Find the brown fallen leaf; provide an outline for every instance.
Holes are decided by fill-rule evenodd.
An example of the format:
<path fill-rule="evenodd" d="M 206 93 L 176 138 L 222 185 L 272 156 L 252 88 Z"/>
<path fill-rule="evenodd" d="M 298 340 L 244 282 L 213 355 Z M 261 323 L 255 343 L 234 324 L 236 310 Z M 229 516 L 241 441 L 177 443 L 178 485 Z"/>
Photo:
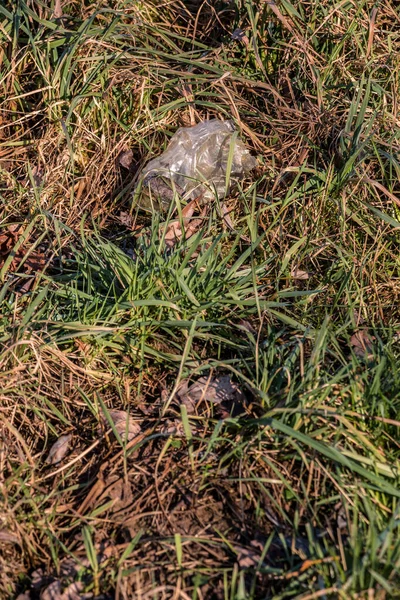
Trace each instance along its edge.
<path fill-rule="evenodd" d="M 92 594 L 88 595 L 86 594 L 82 595 L 81 593 L 84 588 L 84 583 L 79 581 L 71 584 L 65 589 L 60 598 L 60 600 L 83 600 L 83 598 L 87 598 L 92 597 Z"/>
<path fill-rule="evenodd" d="M 130 170 L 132 167 L 134 163 L 133 151 L 132 150 L 128 150 L 120 153 L 117 158 L 117 163 L 124 168 L 128 170 Z"/>
<path fill-rule="evenodd" d="M 61 0 L 55 0 L 54 9 L 53 15 L 54 19 L 58 19 L 62 17 L 63 16 L 63 12 L 61 4 Z"/>
<path fill-rule="evenodd" d="M 294 268 L 293 268 L 291 272 L 291 276 L 293 279 L 300 280 L 305 280 L 309 279 L 310 276 L 309 273 L 296 267 Z"/>
<path fill-rule="evenodd" d="M 80 581 L 70 583 L 67 587 L 63 589 L 62 581 L 74 579 L 78 577 L 79 571 L 82 566 L 89 567 L 89 561 L 86 557 L 80 560 L 79 564 L 70 558 L 62 560 L 57 569 L 57 575 L 51 571 L 46 573 L 40 568 L 34 571 L 31 576 L 31 586 L 34 598 L 37 598 L 40 592 L 40 600 L 87 600 L 94 597 L 92 593 L 82 593 L 85 585 Z M 30 598 L 30 592 L 28 591 L 26 596 L 26 600 Z M 98 556 L 99 564 L 102 558 Z M 22 594 L 21 600 L 25 600 L 25 598 Z"/>
<path fill-rule="evenodd" d="M 38 248 L 34 249 L 26 258 L 27 251 L 25 245 L 20 246 L 16 252 L 14 248 L 18 241 L 19 237 L 20 224 L 14 224 L 0 230 L 0 267 L 1 269 L 12 252 L 14 252 L 13 258 L 9 266 L 10 272 L 17 271 L 21 266 L 21 271 L 27 275 L 36 275 L 38 271 L 42 271 L 47 262 L 43 251 Z"/>
<path fill-rule="evenodd" d="M 65 456 L 68 450 L 69 445 L 72 438 L 72 434 L 65 434 L 67 435 L 60 436 L 56 442 L 52 446 L 46 459 L 46 463 L 53 465 L 59 463 Z"/>
<path fill-rule="evenodd" d="M 243 43 L 247 48 L 249 44 L 249 39 L 245 31 L 240 28 L 236 28 L 232 33 L 230 38 L 234 41 L 238 41 L 243 42 Z"/>
<path fill-rule="evenodd" d="M 0 267 L 4 264 L 5 259 L 7 258 L 14 246 L 18 238 L 18 234 L 19 224 L 15 225 L 11 225 L 6 228 L 0 229 Z"/>
<path fill-rule="evenodd" d="M 120 436 L 123 441 L 126 441 L 126 433 L 127 435 L 127 441 L 130 441 L 140 434 L 141 430 L 140 426 L 126 411 L 118 410 L 110 410 L 108 412 L 115 426 L 116 431 Z M 105 415 L 102 415 L 102 419 L 106 425 L 110 425 Z"/>
<path fill-rule="evenodd" d="M 62 587 L 61 583 L 58 579 L 54 581 L 41 592 L 40 596 L 40 600 L 83 600 L 87 598 L 92 598 L 93 594 L 81 594 L 84 588 L 84 584 L 78 581 L 71 584 L 62 592 Z"/>
<path fill-rule="evenodd" d="M 128 228 L 131 228 L 133 223 L 133 216 L 129 214 L 129 213 L 125 211 L 121 211 L 119 217 L 119 219 L 120 223 Z"/>
<path fill-rule="evenodd" d="M 38 251 L 33 251 L 24 262 L 22 266 L 25 273 L 28 274 L 36 274 L 44 268 L 46 264 L 46 260 L 42 252 Z M 19 261 L 20 263 L 23 257 L 18 255 Z"/>
<path fill-rule="evenodd" d="M 33 182 L 36 187 L 40 187 L 42 184 L 44 180 L 44 171 L 41 167 L 35 166 L 32 169 L 32 174 Z"/>
<path fill-rule="evenodd" d="M 165 242 L 168 247 L 172 247 L 185 235 L 186 239 L 190 238 L 195 232 L 203 219 L 198 219 L 190 220 L 192 217 L 198 205 L 198 199 L 196 198 L 188 203 L 182 210 L 182 220 L 173 220 L 168 225 L 165 236 Z"/>
<path fill-rule="evenodd" d="M 45 574 L 43 568 L 39 568 L 32 572 L 31 577 L 31 586 L 34 591 L 38 591 L 51 583 L 52 579 L 54 579 Z"/>
<path fill-rule="evenodd" d="M 40 600 L 61 600 L 62 588 L 60 580 L 56 580 L 51 583 L 46 588 L 41 591 L 40 596 Z"/>
<path fill-rule="evenodd" d="M 133 500 L 132 488 L 124 478 L 114 473 L 108 476 L 105 481 L 105 488 L 101 495 L 97 498 L 97 503 L 101 503 L 106 498 L 110 498 L 113 502 L 112 508 L 114 517 L 119 519 L 121 517 L 121 513 L 131 505 Z M 119 513 L 117 517 L 115 513 Z"/>
<path fill-rule="evenodd" d="M 376 337 L 370 335 L 367 329 L 363 328 L 358 331 L 351 336 L 350 343 L 356 356 L 360 358 L 365 357 L 372 358 L 373 345 Z"/>
<path fill-rule="evenodd" d="M 183 427 L 182 422 L 177 419 L 173 419 L 175 420 L 169 420 L 164 424 L 161 426 L 160 431 L 163 435 L 171 435 L 177 437 L 181 437 L 184 435 L 184 431 Z"/>
<path fill-rule="evenodd" d="M 258 566 L 260 562 L 262 553 L 264 546 L 260 541 L 256 540 L 252 540 L 250 543 L 250 547 L 236 546 L 235 549 L 238 553 L 237 562 L 241 568 L 254 568 Z"/>
<path fill-rule="evenodd" d="M 250 322 L 250 321 L 242 319 L 242 320 L 239 321 L 238 326 L 239 328 L 248 332 L 254 335 L 258 332 L 256 330 L 253 326 Z"/>
<path fill-rule="evenodd" d="M 181 404 L 185 405 L 189 414 L 195 412 L 197 405 L 203 401 L 207 401 L 212 403 L 221 405 L 227 417 L 232 410 L 242 408 L 245 399 L 244 395 L 236 383 L 234 383 L 229 375 L 224 375 L 213 378 L 207 377 L 201 377 L 193 384 L 189 386 L 189 380 L 182 381 L 176 393 L 176 395 Z"/>
<path fill-rule="evenodd" d="M 39 166 L 33 166 L 31 169 L 31 177 L 28 173 L 20 182 L 22 187 L 30 187 L 33 183 L 35 187 L 40 187 L 44 180 L 44 169 Z"/>
<path fill-rule="evenodd" d="M 341 530 L 346 529 L 348 526 L 347 514 L 345 508 L 340 500 L 334 507 L 336 511 L 336 520 L 338 529 Z"/>

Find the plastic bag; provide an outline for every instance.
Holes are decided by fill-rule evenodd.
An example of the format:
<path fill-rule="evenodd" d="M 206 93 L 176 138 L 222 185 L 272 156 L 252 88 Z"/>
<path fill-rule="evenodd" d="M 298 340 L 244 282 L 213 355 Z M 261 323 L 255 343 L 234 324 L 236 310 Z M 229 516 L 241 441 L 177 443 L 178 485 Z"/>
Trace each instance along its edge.
<path fill-rule="evenodd" d="M 191 200 L 197 198 L 203 203 L 216 198 L 223 198 L 235 182 L 256 166 L 256 160 L 237 136 L 237 132 L 232 121 L 221 121 L 214 119 L 202 122 L 192 127 L 178 129 L 171 139 L 165 152 L 148 163 L 143 170 L 140 193 L 137 195 L 139 206 L 146 209 L 167 210 L 176 190 L 183 198 Z M 227 183 L 227 173 L 229 169 L 229 178 Z"/>

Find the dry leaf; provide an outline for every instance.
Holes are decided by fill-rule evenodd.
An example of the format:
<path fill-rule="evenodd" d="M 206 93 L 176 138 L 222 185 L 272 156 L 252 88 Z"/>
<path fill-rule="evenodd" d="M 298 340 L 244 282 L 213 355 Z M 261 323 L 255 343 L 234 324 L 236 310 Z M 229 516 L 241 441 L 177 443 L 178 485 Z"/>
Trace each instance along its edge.
<path fill-rule="evenodd" d="M 244 32 L 241 28 L 237 28 L 232 32 L 231 37 L 232 40 L 237 41 L 243 42 L 243 44 L 247 47 L 249 44 L 249 39 L 245 31 Z"/>
<path fill-rule="evenodd" d="M 182 238 L 183 234 L 181 225 L 179 221 L 176 220 L 169 223 L 167 231 L 165 235 L 165 242 L 167 247 L 173 247 L 176 243 L 178 241 Z"/>
<path fill-rule="evenodd" d="M 51 578 L 50 578 L 45 574 L 43 568 L 39 568 L 32 572 L 31 577 L 31 586 L 35 591 L 39 590 L 50 583 L 51 582 Z"/>
<path fill-rule="evenodd" d="M 61 599 L 62 591 L 61 583 L 59 580 L 55 580 L 41 592 L 40 596 L 40 600 L 59 600 Z"/>
<path fill-rule="evenodd" d="M 240 551 L 237 560 L 238 563 L 241 568 L 246 568 L 257 567 L 260 559 L 260 553 L 255 550 L 247 548 L 235 548 Z"/>
<path fill-rule="evenodd" d="M 126 411 L 114 410 L 109 410 L 109 414 L 121 439 L 125 441 L 125 437 L 127 432 L 127 440 L 130 441 L 139 435 L 141 431 L 140 425 L 136 422 L 133 419 Z M 103 420 L 107 425 L 108 421 L 104 414 Z"/>
<path fill-rule="evenodd" d="M 375 29 L 375 22 L 378 11 L 378 7 L 376 5 L 371 11 L 369 27 L 369 34 L 367 48 L 365 57 L 369 57 L 370 54 L 372 49 L 374 37 Z"/>
<path fill-rule="evenodd" d="M 71 584 L 65 589 L 60 598 L 60 600 L 81 600 L 83 597 L 80 592 L 82 592 L 84 588 L 84 586 L 83 582 L 78 581 Z M 87 597 L 86 593 L 84 596 Z"/>
<path fill-rule="evenodd" d="M 168 247 L 173 247 L 177 241 L 181 240 L 184 232 L 187 239 L 195 233 L 196 227 L 200 224 L 201 220 L 197 219 L 190 223 L 190 220 L 193 215 L 197 205 L 197 198 L 187 204 L 182 211 L 182 220 L 174 220 L 169 223 L 167 229 L 165 236 L 165 242 Z"/>
<path fill-rule="evenodd" d="M 160 431 L 163 435 L 171 435 L 177 437 L 181 437 L 185 434 L 184 433 L 182 422 L 177 419 L 173 419 L 175 420 L 169 420 L 164 424 L 161 426 Z"/>
<path fill-rule="evenodd" d="M 134 161 L 133 154 L 132 150 L 129 150 L 121 152 L 117 158 L 117 163 L 124 168 L 128 170 L 132 168 Z"/>
<path fill-rule="evenodd" d="M 375 337 L 369 335 L 367 329 L 361 329 L 351 336 L 350 343 L 356 356 L 361 358 L 367 356 L 368 358 L 372 357 L 373 343 L 375 341 Z"/>
<path fill-rule="evenodd" d="M 0 230 L 0 265 L 1 267 L 5 260 L 13 248 L 18 238 L 17 231 L 20 225 L 13 225 L 6 228 Z"/>
<path fill-rule="evenodd" d="M 60 436 L 56 442 L 54 443 L 49 452 L 46 462 L 48 464 L 56 464 L 60 462 L 65 456 L 68 450 L 69 445 L 72 438 L 72 434 L 65 434 L 67 435 Z"/>
<path fill-rule="evenodd" d="M 250 321 L 242 319 L 243 320 L 240 320 L 238 324 L 238 328 L 245 330 L 250 333 L 254 335 L 258 333 L 257 332 L 256 330 L 250 322 Z"/>
<path fill-rule="evenodd" d="M 43 254 L 39 251 L 33 251 L 24 262 L 23 269 L 26 274 L 35 274 L 40 271 L 44 268 L 46 264 L 46 260 Z"/>
<path fill-rule="evenodd" d="M 61 0 L 55 0 L 54 11 L 53 15 L 54 19 L 58 19 L 62 17 L 63 13 L 61 4 Z"/>
<path fill-rule="evenodd" d="M 62 588 L 60 580 L 55 580 L 47 587 L 41 592 L 40 597 L 41 600 L 83 600 L 83 598 L 91 598 L 92 594 L 83 594 L 79 593 L 84 589 L 84 584 L 81 582 L 75 582 L 71 584 L 62 592 Z"/>
<path fill-rule="evenodd" d="M 9 271 L 16 271 L 23 259 L 22 271 L 26 274 L 35 274 L 43 269 L 46 264 L 46 260 L 43 252 L 38 248 L 32 251 L 26 259 L 25 257 L 27 252 L 24 244 L 15 253 L 14 248 L 19 238 L 19 234 L 20 224 L 14 224 L 0 230 L 0 268 L 3 266 L 8 257 L 14 251 L 13 259 L 9 267 Z"/>
<path fill-rule="evenodd" d="M 241 568 L 254 568 L 258 566 L 260 561 L 262 552 L 264 547 L 260 541 L 256 540 L 252 540 L 250 543 L 250 547 L 237 546 L 235 549 L 238 553 L 237 562 Z"/>
<path fill-rule="evenodd" d="M 343 502 L 338 502 L 334 507 L 337 512 L 336 513 L 337 526 L 339 530 L 348 528 L 347 514 L 345 508 L 342 503 Z"/>
<path fill-rule="evenodd" d="M 70 557 L 62 559 L 59 565 L 57 574 L 63 579 L 68 579 L 72 581 L 77 577 L 79 570 L 78 562 Z"/>
<path fill-rule="evenodd" d="M 44 169 L 36 165 L 31 168 L 31 170 L 32 181 L 30 177 L 28 174 L 21 182 L 22 187 L 29 187 L 32 183 L 33 179 L 33 183 L 35 187 L 40 187 L 42 184 L 44 180 Z"/>
<path fill-rule="evenodd" d="M 296 267 L 297 268 L 292 269 L 291 273 L 291 277 L 298 280 L 305 280 L 309 279 L 310 276 L 309 273 Z"/>
<path fill-rule="evenodd" d="M 231 379 L 229 375 L 212 378 L 206 377 L 202 377 L 190 386 L 188 380 L 182 381 L 176 393 L 178 400 L 187 407 L 188 413 L 193 413 L 196 407 L 200 402 L 205 401 L 222 405 L 224 409 L 230 413 L 233 407 L 238 408 L 242 406 L 244 402 L 244 395 L 237 385 Z"/>
<path fill-rule="evenodd" d="M 222 203 L 221 208 L 222 213 L 223 217 L 224 220 L 230 230 L 235 232 L 235 228 L 233 224 L 232 220 L 229 214 L 230 211 L 225 203 Z"/>
<path fill-rule="evenodd" d="M 119 220 L 121 224 L 129 228 L 131 227 L 133 223 L 133 219 L 132 215 L 125 211 L 121 211 L 119 216 Z"/>
<path fill-rule="evenodd" d="M 132 504 L 133 498 L 132 490 L 130 485 L 124 478 L 119 476 L 116 474 L 110 474 L 105 481 L 105 490 L 98 500 L 99 504 L 105 497 L 107 497 L 114 501 L 113 506 L 113 512 L 120 512 Z"/>
<path fill-rule="evenodd" d="M 34 184 L 36 187 L 40 187 L 42 184 L 44 180 L 44 171 L 41 167 L 35 166 L 32 169 L 32 176 Z"/>

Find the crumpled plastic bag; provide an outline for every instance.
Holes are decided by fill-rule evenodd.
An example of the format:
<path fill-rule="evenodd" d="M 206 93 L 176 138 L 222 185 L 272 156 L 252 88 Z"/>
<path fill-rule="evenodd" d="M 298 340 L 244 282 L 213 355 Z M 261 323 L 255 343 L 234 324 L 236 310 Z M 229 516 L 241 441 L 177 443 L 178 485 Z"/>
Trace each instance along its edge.
<path fill-rule="evenodd" d="M 215 118 L 198 124 L 192 127 L 185 127 L 178 129 L 171 139 L 165 152 L 148 163 L 143 170 L 140 188 L 136 198 L 140 207 L 149 210 L 167 210 L 176 191 L 185 199 L 192 200 L 198 198 L 201 203 L 223 198 L 236 182 L 255 167 L 257 162 L 240 139 L 231 120 L 223 122 Z M 227 173 L 229 169 L 229 179 L 227 185 Z"/>

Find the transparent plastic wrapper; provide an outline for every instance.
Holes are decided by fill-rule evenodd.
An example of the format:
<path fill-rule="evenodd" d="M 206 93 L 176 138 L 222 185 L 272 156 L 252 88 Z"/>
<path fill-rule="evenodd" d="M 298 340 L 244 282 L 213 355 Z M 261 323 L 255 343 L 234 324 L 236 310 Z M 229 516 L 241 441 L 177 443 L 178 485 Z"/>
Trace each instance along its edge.
<path fill-rule="evenodd" d="M 179 128 L 171 139 L 165 152 L 148 163 L 143 170 L 140 183 L 135 193 L 135 199 L 140 207 L 147 210 L 167 210 L 176 192 L 185 199 L 191 200 L 197 198 L 202 204 L 217 198 L 221 199 L 237 181 L 256 166 L 256 161 L 240 139 L 232 121 L 221 121 L 215 119 L 202 122 L 192 127 Z M 227 182 L 227 172 L 230 176 Z"/>

